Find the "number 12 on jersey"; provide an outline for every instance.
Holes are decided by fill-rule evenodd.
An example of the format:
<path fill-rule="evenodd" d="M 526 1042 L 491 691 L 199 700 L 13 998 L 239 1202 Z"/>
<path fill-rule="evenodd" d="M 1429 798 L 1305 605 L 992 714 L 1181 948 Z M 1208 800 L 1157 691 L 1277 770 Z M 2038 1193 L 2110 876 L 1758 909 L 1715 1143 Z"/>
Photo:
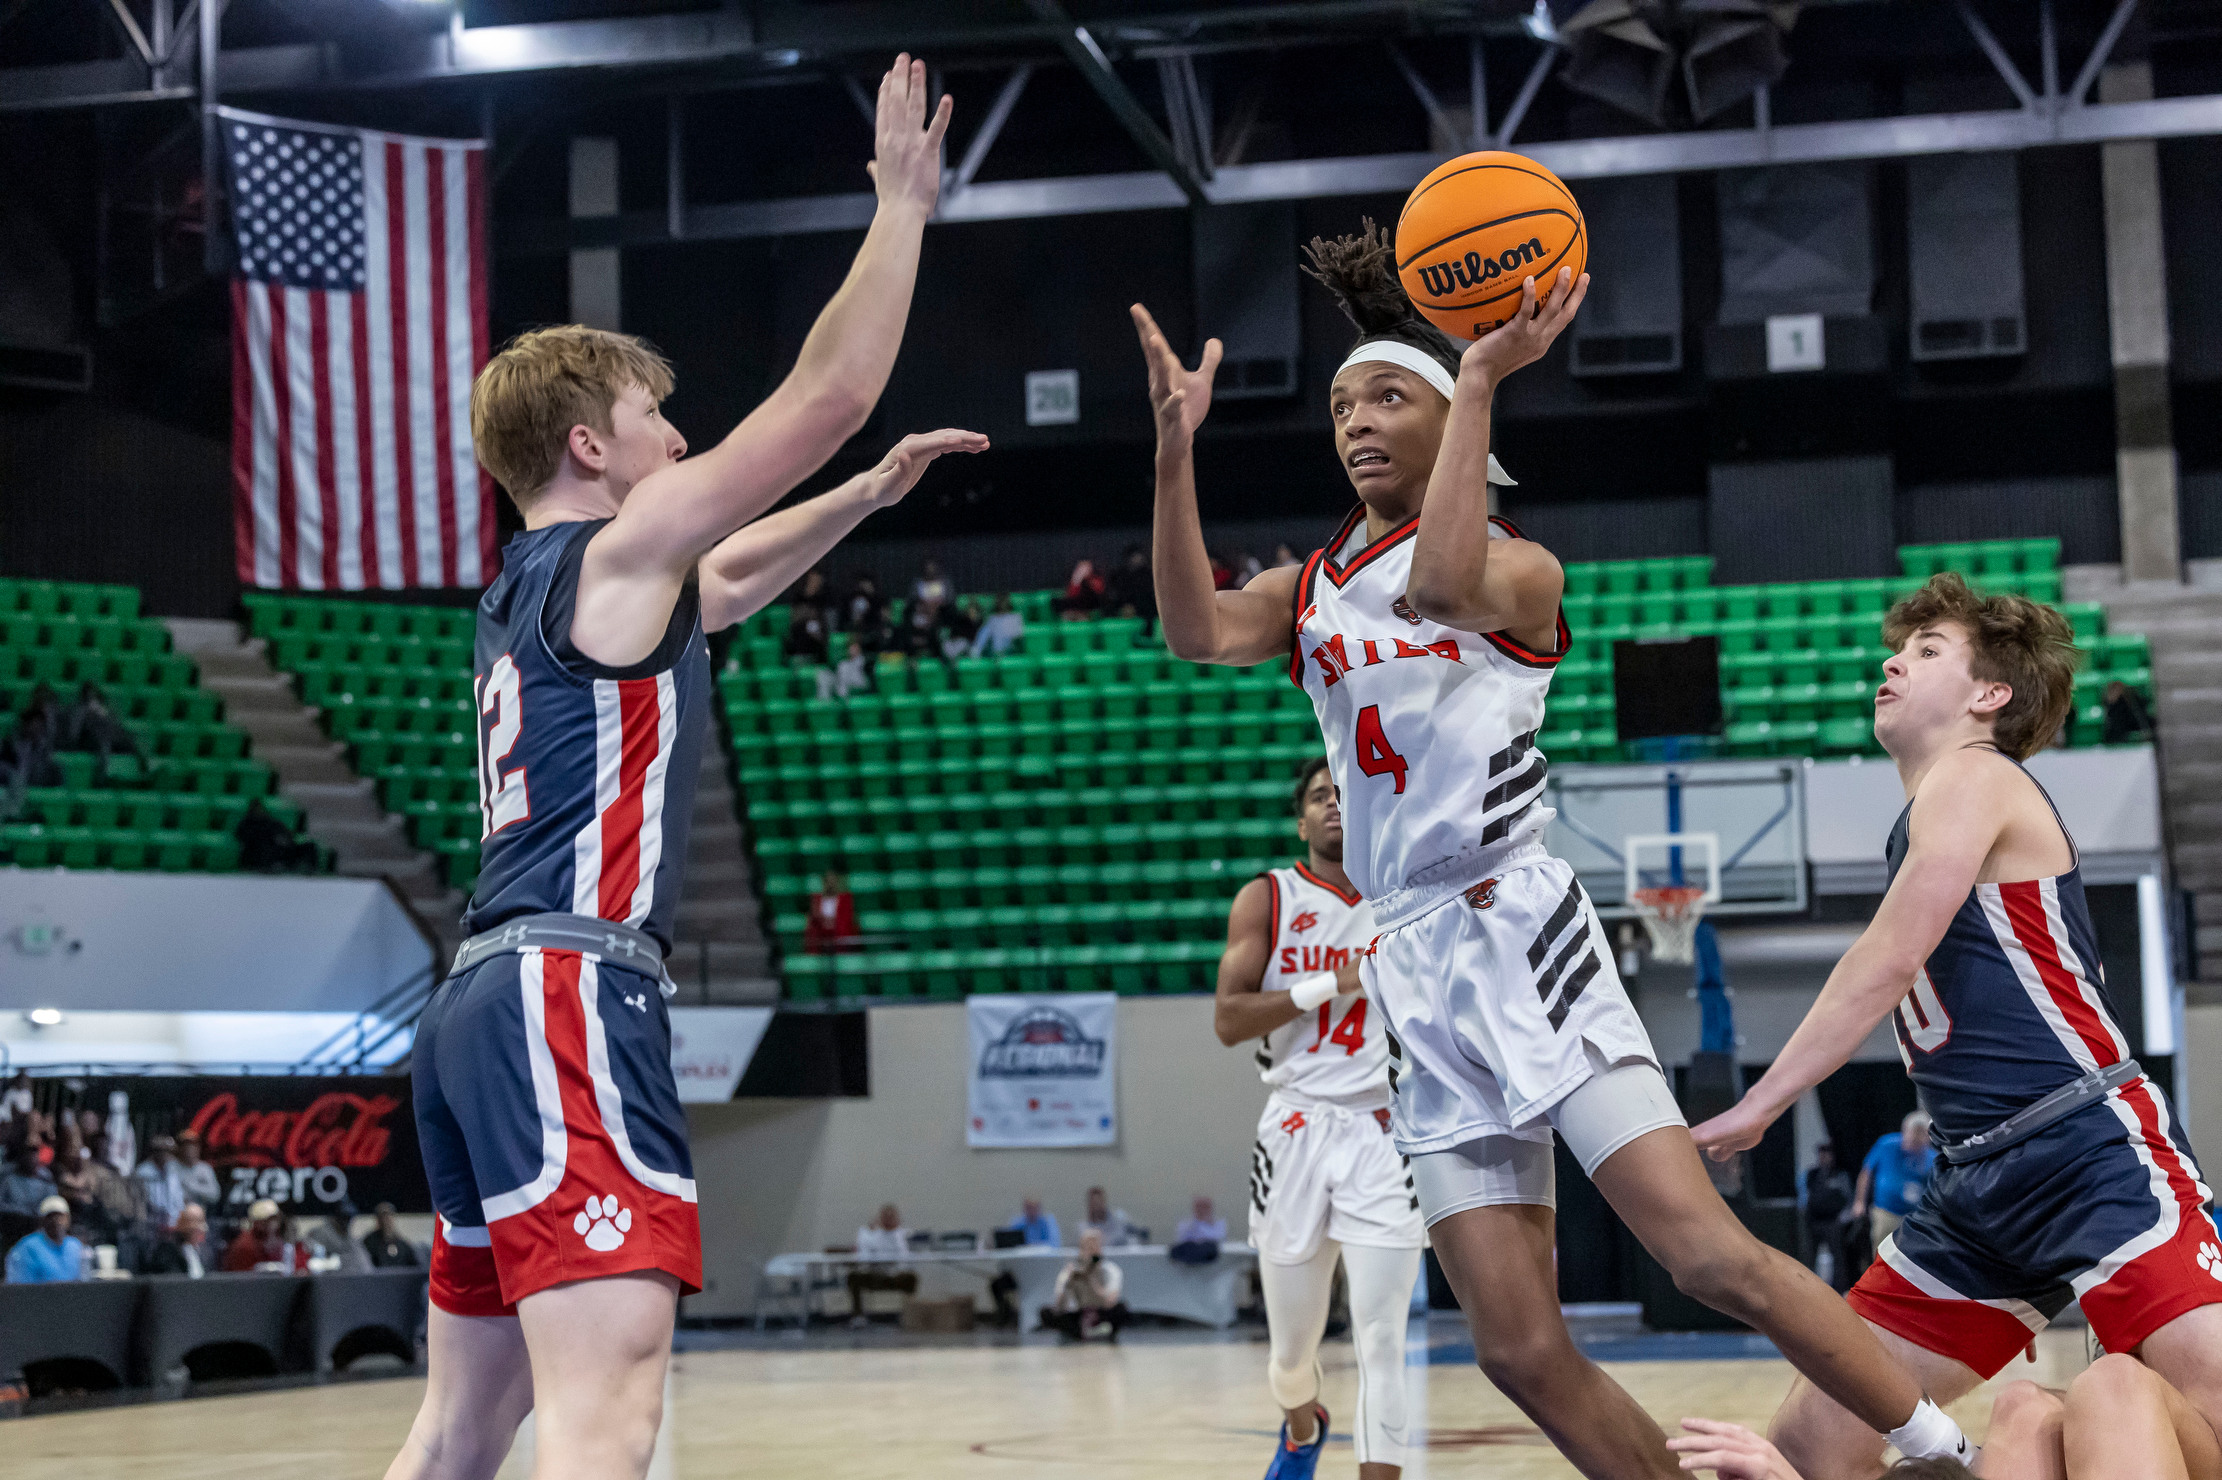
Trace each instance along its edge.
<path fill-rule="evenodd" d="M 1369 705 L 1357 712 L 1355 728 L 1355 760 L 1360 771 L 1369 776 L 1393 775 L 1394 793 L 1400 795 L 1405 791 L 1409 761 L 1393 748 L 1383 730 L 1378 706 Z"/>

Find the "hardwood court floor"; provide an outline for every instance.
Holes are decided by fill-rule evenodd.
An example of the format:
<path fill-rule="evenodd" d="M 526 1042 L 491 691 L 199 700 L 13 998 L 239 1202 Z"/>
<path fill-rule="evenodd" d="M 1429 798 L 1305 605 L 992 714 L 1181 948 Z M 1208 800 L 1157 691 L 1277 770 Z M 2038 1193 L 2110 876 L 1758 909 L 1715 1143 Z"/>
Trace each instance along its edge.
<path fill-rule="evenodd" d="M 1269 1457 L 1273 1416 L 1264 1386 L 1262 1341 L 1138 1339 L 1115 1348 L 993 1345 L 837 1348 L 815 1345 L 677 1353 L 656 1477 L 809 1477 L 813 1480 L 1051 1480 L 1255 1477 Z M 398 1378 L 40 1416 L 0 1425 L 0 1473 L 12 1480 L 294 1480 L 378 1480 L 407 1428 L 423 1384 Z M 1430 1446 L 1406 1476 L 1558 1480 L 1575 1474 L 1459 1353 L 1439 1323 L 1433 1334 L 1439 1364 L 1407 1367 L 1414 1405 L 1423 1405 Z M 1606 1361 L 1607 1369 L 1668 1427 L 1685 1414 L 1763 1425 L 1790 1380 L 1784 1362 L 1769 1359 Z M 2017 1361 L 2006 1374 L 2062 1384 L 2084 1364 L 2081 1331 L 2045 1335 L 2036 1366 Z M 1326 1400 L 1337 1416 L 1350 1412 L 1355 1375 L 1347 1342 L 1325 1348 Z M 1347 1480 L 1356 1470 L 1347 1442 L 1337 1440 L 1320 1467 L 1321 1480 Z M 1979 1392 L 1954 1410 L 1973 1435 L 1986 1428 L 1989 1399 Z M 522 1478 L 529 1470 L 529 1433 L 502 1474 Z"/>

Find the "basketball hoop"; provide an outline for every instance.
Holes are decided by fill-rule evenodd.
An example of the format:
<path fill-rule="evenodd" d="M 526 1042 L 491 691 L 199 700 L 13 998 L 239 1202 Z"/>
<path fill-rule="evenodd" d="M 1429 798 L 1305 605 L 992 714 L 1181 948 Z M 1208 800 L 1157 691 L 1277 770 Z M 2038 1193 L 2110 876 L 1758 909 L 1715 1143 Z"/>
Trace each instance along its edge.
<path fill-rule="evenodd" d="M 1703 915 L 1708 889 L 1695 885 L 1675 885 L 1633 889 L 1629 897 L 1649 936 L 1653 959 L 1663 963 L 1691 964 L 1695 959 L 1695 933 Z"/>

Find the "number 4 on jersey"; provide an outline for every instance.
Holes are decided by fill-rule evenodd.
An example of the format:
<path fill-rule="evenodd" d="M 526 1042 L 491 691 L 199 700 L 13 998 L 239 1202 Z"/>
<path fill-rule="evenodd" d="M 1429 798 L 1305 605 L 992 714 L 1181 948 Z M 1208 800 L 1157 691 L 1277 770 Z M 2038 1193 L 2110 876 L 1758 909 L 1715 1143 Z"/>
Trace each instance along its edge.
<path fill-rule="evenodd" d="M 1377 706 L 1365 706 L 1356 716 L 1355 738 L 1356 762 L 1360 771 L 1369 776 L 1394 775 L 1394 794 L 1404 793 L 1409 762 L 1391 746 L 1383 730 Z"/>

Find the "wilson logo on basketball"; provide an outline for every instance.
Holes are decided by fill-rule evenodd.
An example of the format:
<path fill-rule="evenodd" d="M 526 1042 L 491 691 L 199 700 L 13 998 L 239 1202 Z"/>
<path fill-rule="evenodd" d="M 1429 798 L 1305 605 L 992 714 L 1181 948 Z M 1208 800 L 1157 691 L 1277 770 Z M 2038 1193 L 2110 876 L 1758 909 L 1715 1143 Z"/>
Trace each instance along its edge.
<path fill-rule="evenodd" d="M 1417 271 L 1428 292 L 1440 298 L 1460 289 L 1475 288 L 1523 266 L 1546 260 L 1546 252 L 1540 238 L 1532 238 L 1514 248 L 1507 248 L 1492 258 L 1473 251 L 1444 262 L 1418 266 Z"/>
<path fill-rule="evenodd" d="M 1294 917 L 1289 924 L 1292 932 L 1300 934 L 1312 928 L 1318 924 L 1319 918 L 1316 912 L 1306 911 Z"/>

